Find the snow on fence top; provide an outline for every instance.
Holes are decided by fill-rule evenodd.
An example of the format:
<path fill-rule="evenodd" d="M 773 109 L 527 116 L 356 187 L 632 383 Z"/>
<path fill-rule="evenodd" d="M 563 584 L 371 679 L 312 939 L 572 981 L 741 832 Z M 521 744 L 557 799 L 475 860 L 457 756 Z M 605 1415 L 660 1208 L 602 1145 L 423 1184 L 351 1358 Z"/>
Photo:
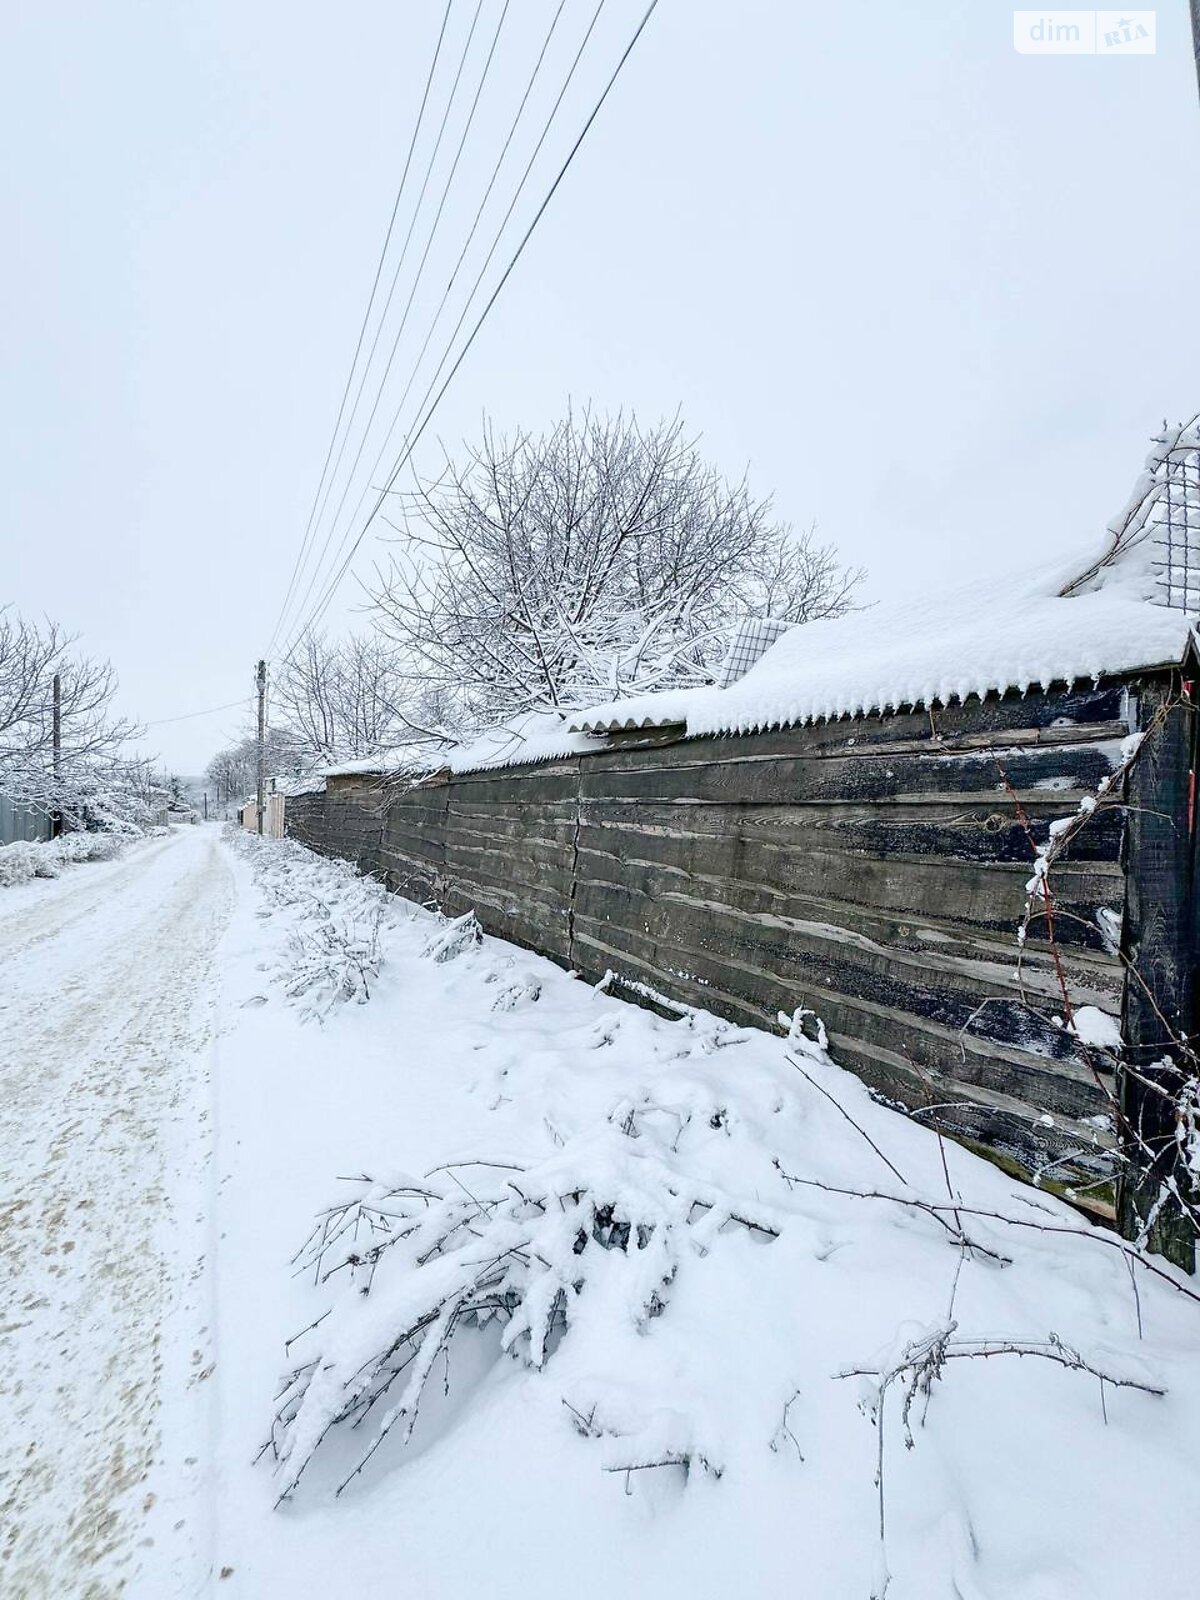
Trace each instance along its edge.
<path fill-rule="evenodd" d="M 1080 565 L 978 583 L 950 595 L 917 597 L 790 629 L 743 677 L 726 688 L 706 687 L 615 701 L 577 714 L 568 724 L 574 731 L 594 733 L 684 723 L 689 736 L 747 733 L 815 721 L 961 701 L 970 696 L 1040 688 L 1181 662 L 1191 630 L 1189 616 L 1163 605 L 1149 539 L 1131 548 L 1112 549 L 1079 580 Z"/>
<path fill-rule="evenodd" d="M 596 734 L 681 725 L 689 736 L 748 733 L 816 721 L 962 701 L 969 697 L 1076 682 L 1181 662 L 1192 630 L 1189 615 L 1164 605 L 1153 544 L 1147 540 L 1112 547 L 1100 561 L 979 582 L 950 594 L 924 595 L 793 628 L 783 635 L 744 676 L 723 689 L 715 686 L 669 691 L 610 702 L 565 717 L 553 712 L 532 712 L 428 762 L 428 766 L 459 772 L 537 763 L 597 749 Z"/>

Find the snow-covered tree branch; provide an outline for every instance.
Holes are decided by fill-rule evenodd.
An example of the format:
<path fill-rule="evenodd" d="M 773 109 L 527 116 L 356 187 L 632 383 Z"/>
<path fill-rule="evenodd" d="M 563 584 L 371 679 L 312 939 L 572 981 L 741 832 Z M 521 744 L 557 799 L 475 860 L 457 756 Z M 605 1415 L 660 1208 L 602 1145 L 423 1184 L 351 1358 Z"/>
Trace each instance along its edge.
<path fill-rule="evenodd" d="M 703 460 L 679 419 L 644 430 L 632 416 L 600 417 L 586 411 L 569 415 L 545 435 L 501 438 L 487 425 L 482 442 L 433 481 L 419 481 L 396 501 L 400 542 L 373 590 L 379 624 L 396 646 L 396 665 L 413 682 L 441 690 L 456 702 L 463 726 L 479 728 L 535 709 L 569 710 L 618 695 L 710 681 L 738 615 L 764 614 L 799 623 L 847 611 L 861 575 L 842 566 L 833 547 L 776 519 L 769 500 L 755 497 L 744 479 L 731 484 Z"/>
<path fill-rule="evenodd" d="M 277 729 L 306 762 L 327 765 L 335 760 L 367 756 L 406 743 L 413 738 L 413 729 L 398 702 L 409 686 L 395 666 L 396 648 L 374 631 L 332 640 L 319 633 L 307 633 L 278 665 L 272 685 L 272 716 Z"/>
<path fill-rule="evenodd" d="M 139 731 L 135 724 L 112 713 L 118 680 L 111 664 L 78 653 L 75 639 L 54 622 L 34 623 L 8 610 L 0 613 L 0 786 L 9 796 L 59 813 L 69 826 L 108 816 L 127 816 L 142 809 L 148 778 L 148 766 L 127 753 L 129 743 Z M 59 740 L 55 744 L 56 709 Z"/>

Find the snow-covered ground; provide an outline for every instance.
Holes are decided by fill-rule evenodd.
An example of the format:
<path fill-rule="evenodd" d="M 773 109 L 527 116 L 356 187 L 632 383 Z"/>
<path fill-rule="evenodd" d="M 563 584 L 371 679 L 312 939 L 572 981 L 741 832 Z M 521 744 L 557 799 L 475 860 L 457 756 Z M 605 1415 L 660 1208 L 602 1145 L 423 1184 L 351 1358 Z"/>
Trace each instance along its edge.
<path fill-rule="evenodd" d="M 213 954 L 232 901 L 232 878 L 214 831 L 193 829 L 133 846 L 120 858 L 0 894 L 0 1061 L 2 1065 L 0 1247 L 5 1300 L 0 1332 L 0 1595 L 107 1598 L 140 1569 L 147 1594 L 194 1593 L 209 1552 L 200 1477 L 207 1404 L 199 1391 L 212 1335 L 203 1265 L 207 1251 L 209 1157 L 208 1086 L 216 977 Z"/>
<path fill-rule="evenodd" d="M 1151 1270 L 1066 1208 L 883 1108 L 811 1046 L 690 1014 L 672 1022 L 625 1004 L 500 941 L 447 940 L 439 922 L 287 844 L 230 848 L 215 829 L 197 828 L 0 900 L 4 1085 L 5 1265 L 16 1274 L 0 1341 L 5 1596 L 129 1595 L 344 1600 L 676 1596 L 863 1600 L 882 1589 L 877 1462 L 880 1377 L 894 1372 L 883 1401 L 887 1592 L 891 1600 L 1091 1600 L 1179 1588 L 1193 1564 L 1186 1510 L 1200 1496 L 1200 1305 L 1194 1284 L 1156 1262 Z M 343 1270 L 321 1284 L 289 1264 L 320 1211 L 359 1192 L 363 1176 L 464 1197 L 483 1237 L 507 1205 L 566 1276 L 567 1327 L 540 1368 L 501 1352 L 499 1328 L 462 1331 L 437 1366 L 410 1444 L 394 1433 L 339 1498 L 333 1492 L 371 1442 L 370 1428 L 334 1427 L 291 1498 L 273 1509 L 288 1475 L 262 1457 L 282 1377 L 313 1359 L 330 1375 L 419 1301 L 425 1268 L 384 1257 L 368 1298 Z M 516 1169 L 516 1188 L 586 1206 L 588 1193 L 656 1221 L 640 1252 L 582 1242 L 559 1258 L 535 1207 L 514 1208 L 496 1174 Z M 298 969 L 315 978 L 344 935 L 357 951 L 345 1004 L 319 983 L 289 997 Z M 945 1362 L 911 1410 L 912 1450 L 901 1417 L 907 1375 L 926 1373 Z M 661 1246 L 665 1262 L 650 1316 L 638 1272 Z"/>

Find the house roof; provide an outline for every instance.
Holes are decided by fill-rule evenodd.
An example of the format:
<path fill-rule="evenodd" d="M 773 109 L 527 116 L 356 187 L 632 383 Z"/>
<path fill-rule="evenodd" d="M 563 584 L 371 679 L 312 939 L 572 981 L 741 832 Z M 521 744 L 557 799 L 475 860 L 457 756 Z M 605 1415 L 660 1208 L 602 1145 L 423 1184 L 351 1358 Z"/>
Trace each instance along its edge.
<path fill-rule="evenodd" d="M 952 593 L 919 595 L 793 629 L 776 642 L 744 676 L 726 688 L 705 687 L 617 700 L 577 714 L 568 724 L 576 733 L 598 733 L 684 724 L 688 736 L 745 733 L 815 721 L 947 703 L 975 696 L 1088 680 L 1181 662 L 1191 633 L 1189 616 L 1162 604 L 1152 539 L 1144 538 L 1123 549 L 1114 540 L 1100 560 L 979 582 Z"/>

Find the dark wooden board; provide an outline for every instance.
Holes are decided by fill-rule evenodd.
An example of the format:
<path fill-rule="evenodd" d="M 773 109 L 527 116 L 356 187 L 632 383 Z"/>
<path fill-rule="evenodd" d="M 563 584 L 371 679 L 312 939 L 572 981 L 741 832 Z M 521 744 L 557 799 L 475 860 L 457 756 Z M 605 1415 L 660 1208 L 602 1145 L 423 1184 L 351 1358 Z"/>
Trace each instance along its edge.
<path fill-rule="evenodd" d="M 570 959 L 570 929 L 566 912 L 544 911 L 530 903 L 517 901 L 498 891 L 494 894 L 480 885 L 472 887 L 452 885 L 445 891 L 442 910 L 451 918 L 471 910 L 475 913 L 484 931 L 546 955 L 566 966 Z"/>
<path fill-rule="evenodd" d="M 993 935 L 1014 935 L 1023 912 L 1028 868 L 1000 863 L 946 863 L 905 857 L 882 861 L 833 851 L 793 850 L 768 844 L 752 849 L 734 837 L 705 849 L 693 839 L 636 836 L 621 843 L 610 832 L 581 827 L 578 848 L 579 878 L 624 883 L 641 888 L 659 881 L 654 874 L 667 874 L 712 886 L 727 885 L 726 896 L 734 902 L 757 886 L 782 898 L 801 897 L 860 905 L 919 918 L 927 917 Z M 1100 909 L 1119 916 L 1124 891 L 1119 870 L 1104 863 L 1063 864 L 1055 875 L 1058 901 L 1066 915 L 1057 929 L 1061 943 L 1102 951 L 1106 942 L 1094 918 Z M 1042 931 L 1039 923 L 1030 932 L 1035 941 Z"/>
<path fill-rule="evenodd" d="M 780 893 L 775 887 L 717 877 L 703 880 L 651 870 L 624 872 L 607 861 L 608 871 L 596 870 L 596 857 L 583 855 L 575 882 L 576 908 L 608 920 L 653 924 L 659 907 L 688 906 L 721 928 L 720 938 L 733 941 L 741 927 L 756 924 L 808 929 L 847 948 L 876 950 L 880 960 L 925 970 L 963 974 L 964 981 L 1011 988 L 1015 994 L 1022 985 L 1053 1008 L 1061 1011 L 1060 962 L 1082 1004 L 1095 1004 L 1110 1010 L 1119 1005 L 1122 979 L 1119 961 L 1108 952 L 1067 951 L 1057 959 L 1035 946 L 1027 946 L 1018 981 L 1016 922 L 1006 921 L 1000 934 L 992 936 L 938 919 L 917 917 L 910 905 L 894 913 L 817 894 L 806 896 Z"/>
<path fill-rule="evenodd" d="M 577 935 L 588 929 L 604 930 L 605 940 L 642 956 L 665 971 L 689 971 L 703 957 L 707 971 L 726 965 L 732 974 L 725 987 L 737 984 L 744 972 L 767 972 L 784 979 L 799 997 L 793 1004 L 807 1004 L 809 994 L 845 995 L 887 1013 L 901 1027 L 906 1017 L 933 1023 L 959 1041 L 971 1038 L 1005 1046 L 1081 1072 L 1085 1066 L 1070 1036 L 1048 1019 L 1061 1010 L 1045 1002 L 1026 1005 L 1015 986 L 1000 981 L 1004 970 L 995 965 L 972 972 L 945 968 L 864 943 L 851 944 L 814 924 L 790 928 L 721 915 L 719 909 L 682 902 L 638 900 L 617 889 L 579 889 L 575 901 L 574 924 Z"/>
<path fill-rule="evenodd" d="M 940 805 L 895 803 L 885 808 L 868 804 L 788 805 L 622 803 L 593 795 L 582 803 L 580 815 L 584 825 L 648 835 L 724 837 L 866 855 L 879 859 L 900 855 L 934 856 L 945 860 L 1032 862 L 1035 847 L 1047 843 L 1051 822 L 1075 810 L 1079 802 L 1053 795 L 1026 805 L 1033 843 L 1006 796 Z M 1111 803 L 1100 808 L 1072 851 L 1072 859 L 1119 861 L 1124 829 L 1124 807 Z"/>
<path fill-rule="evenodd" d="M 642 767 L 606 774 L 586 766 L 580 777 L 580 798 L 585 802 L 596 800 L 705 802 L 711 804 L 785 803 L 796 805 L 851 802 L 884 804 L 923 797 L 936 798 L 994 796 L 999 804 L 1008 799 L 1008 787 L 1035 800 L 1047 797 L 1037 786 L 1068 778 L 1073 788 L 1062 795 L 1065 802 L 1095 790 L 1120 761 L 1120 742 L 1112 740 L 1050 748 L 998 746 L 954 754 L 907 753 L 817 757 L 807 755 L 746 763 L 722 761 L 684 766 L 655 765 L 653 753 Z"/>

